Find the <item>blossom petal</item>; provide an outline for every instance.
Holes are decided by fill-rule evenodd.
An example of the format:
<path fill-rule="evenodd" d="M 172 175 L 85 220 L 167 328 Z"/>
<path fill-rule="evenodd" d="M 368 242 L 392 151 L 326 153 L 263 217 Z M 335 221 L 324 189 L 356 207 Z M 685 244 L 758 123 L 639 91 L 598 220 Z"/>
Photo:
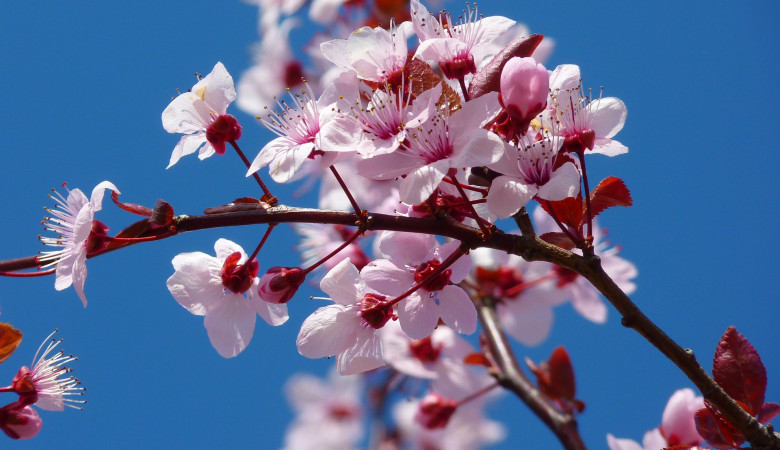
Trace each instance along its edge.
<path fill-rule="evenodd" d="M 241 246 L 232 241 L 223 238 L 219 238 L 215 243 L 214 248 L 215 248 L 216 258 L 223 261 L 232 254 L 237 252 L 241 254 L 242 256 L 241 260 L 239 260 L 239 263 L 243 263 L 246 259 L 248 257 Z"/>
<path fill-rule="evenodd" d="M 536 346 L 543 342 L 549 334 L 553 321 L 553 312 L 550 305 L 522 296 L 521 298 L 501 303 L 496 307 L 502 325 L 508 334 L 526 346 Z"/>
<path fill-rule="evenodd" d="M 586 122 L 595 133 L 595 135 L 601 138 L 610 138 L 616 135 L 623 127 L 625 123 L 627 115 L 627 109 L 624 103 L 620 99 L 613 97 L 607 97 L 592 101 L 588 106 L 586 111 L 587 117 Z"/>
<path fill-rule="evenodd" d="M 221 115 L 226 113 L 227 106 L 236 99 L 236 92 L 234 86 L 234 81 L 222 63 L 218 62 L 209 74 L 193 86 L 192 93 L 197 94 L 216 115 Z"/>
<path fill-rule="evenodd" d="M 80 251 L 74 261 L 72 274 L 73 286 L 82 302 L 85 308 L 87 305 L 87 300 L 84 291 L 85 281 L 87 276 L 86 259 L 86 251 Z"/>
<path fill-rule="evenodd" d="M 593 150 L 586 149 L 585 154 L 592 154 L 590 153 L 601 154 L 607 156 L 615 156 L 627 153 L 629 149 L 624 145 L 616 140 L 605 138 L 596 138 Z"/>
<path fill-rule="evenodd" d="M 412 275 L 407 271 L 400 268 L 388 260 L 382 259 L 371 262 L 361 270 L 361 277 L 368 287 L 377 292 L 385 295 L 396 296 L 401 294 L 412 286 L 414 282 Z"/>
<path fill-rule="evenodd" d="M 435 236 L 427 234 L 390 231 L 384 231 L 379 235 L 377 246 L 380 252 L 384 257 L 400 263 L 407 264 L 405 263 L 415 264 L 429 260 L 433 255 L 433 250 L 436 244 Z"/>
<path fill-rule="evenodd" d="M 335 304 L 318 309 L 305 320 L 297 337 L 297 347 L 300 354 L 311 359 L 333 356 L 340 353 L 355 342 L 358 316 L 354 312 L 347 310 L 343 305 Z"/>
<path fill-rule="evenodd" d="M 108 181 L 103 181 L 96 186 L 93 190 L 91 194 L 90 202 L 92 205 L 93 212 L 101 211 L 102 207 L 102 203 L 104 195 L 105 190 L 109 189 L 119 194 L 121 194 L 114 184 Z"/>
<path fill-rule="evenodd" d="M 513 215 L 522 207 L 526 205 L 537 192 L 535 186 L 528 186 L 520 182 L 518 179 L 502 175 L 493 180 L 490 187 L 487 198 L 487 204 L 490 210 L 500 218 L 507 218 Z"/>
<path fill-rule="evenodd" d="M 330 270 L 323 278 L 320 283 L 320 288 L 335 302 L 347 306 L 355 303 L 358 299 L 359 293 L 357 287 L 360 282 L 360 274 L 356 268 L 349 259 L 344 259 Z"/>
<path fill-rule="evenodd" d="M 382 346 L 381 341 L 376 332 L 377 331 L 369 327 L 362 330 L 358 333 L 355 345 L 349 347 L 339 354 L 337 360 L 337 369 L 340 375 L 352 375 L 375 369 L 386 364 L 382 356 Z"/>
<path fill-rule="evenodd" d="M 456 286 L 450 285 L 444 287 L 437 295 L 439 302 L 439 313 L 444 323 L 459 333 L 464 334 L 471 334 L 476 331 L 477 323 L 477 313 L 473 303 L 468 295 L 464 290 Z"/>
<path fill-rule="evenodd" d="M 185 135 L 181 138 L 175 147 L 170 158 L 168 168 L 169 168 L 176 164 L 181 157 L 194 153 L 207 142 L 205 135 L 205 133 L 196 133 L 198 134 Z"/>
<path fill-rule="evenodd" d="M 174 257 L 172 262 L 175 272 L 167 281 L 166 285 L 176 301 L 183 307 L 195 315 L 205 315 L 215 308 L 222 298 L 225 289 L 221 282 L 221 265 L 218 259 L 201 252 L 181 253 Z"/>
<path fill-rule="evenodd" d="M 582 286 L 576 282 L 572 286 L 573 290 L 572 299 L 572 304 L 576 311 L 590 321 L 601 324 L 606 322 L 607 314 L 607 310 L 606 306 L 592 287 L 588 286 Z"/>
<path fill-rule="evenodd" d="M 423 202 L 429 197 L 439 185 L 446 174 L 450 167 L 450 161 L 447 159 L 443 159 L 417 169 L 409 173 L 407 177 L 401 180 L 400 189 L 400 198 L 403 202 L 411 205 L 415 205 Z"/>
<path fill-rule="evenodd" d="M 216 307 L 207 314 L 204 320 L 204 325 L 212 345 L 222 357 L 229 358 L 236 356 L 246 348 L 252 338 L 256 321 L 256 312 L 242 294 L 226 293 Z"/>
<path fill-rule="evenodd" d="M 188 134 L 197 132 L 205 129 L 211 121 L 211 117 L 209 109 L 201 99 L 194 92 L 186 92 L 174 98 L 162 113 L 162 123 L 165 130 L 170 133 L 184 133 Z"/>
<path fill-rule="evenodd" d="M 549 181 L 539 188 L 538 196 L 543 199 L 553 201 L 558 201 L 570 197 L 574 197 L 580 190 L 580 174 L 572 162 L 568 162 L 554 171 Z"/>
<path fill-rule="evenodd" d="M 432 293 L 425 290 L 421 289 L 408 297 L 400 303 L 398 310 L 399 321 L 402 329 L 411 339 L 422 339 L 430 335 L 438 323 L 440 317 L 439 312 L 439 305 L 437 305 Z"/>
<path fill-rule="evenodd" d="M 289 316 L 286 304 L 275 304 L 263 301 L 257 298 L 250 302 L 250 306 L 256 311 L 265 322 L 272 326 L 278 326 L 284 324 L 289 318 Z"/>

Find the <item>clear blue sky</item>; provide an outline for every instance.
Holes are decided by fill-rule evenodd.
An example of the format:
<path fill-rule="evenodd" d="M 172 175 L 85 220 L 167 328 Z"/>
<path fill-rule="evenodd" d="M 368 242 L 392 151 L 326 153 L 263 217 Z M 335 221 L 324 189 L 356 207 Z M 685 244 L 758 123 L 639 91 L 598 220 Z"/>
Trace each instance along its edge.
<path fill-rule="evenodd" d="M 618 137 L 631 151 L 619 158 L 594 158 L 589 168 L 594 177 L 621 176 L 632 191 L 635 207 L 605 212 L 602 223 L 640 272 L 634 300 L 682 346 L 691 348 L 708 369 L 720 334 L 732 323 L 758 348 L 769 373 L 768 401 L 780 402 L 780 351 L 778 347 L 778 203 L 774 191 L 780 159 L 777 144 L 780 15 L 777 3 L 697 2 L 603 2 L 589 5 L 502 1 L 484 1 L 479 6 L 484 15 L 502 14 L 527 23 L 533 31 L 554 37 L 558 45 L 548 66 L 571 62 L 581 66 L 585 85 L 624 99 L 629 111 L 627 125 Z M 106 178 L 117 185 L 127 201 L 151 205 L 162 197 L 180 213 L 199 214 L 204 208 L 258 192 L 233 155 L 201 161 L 189 156 L 165 171 L 176 138 L 163 131 L 159 115 L 179 88 L 187 90 L 194 82 L 193 72 L 206 73 L 220 60 L 236 78 L 249 64 L 248 46 L 257 39 L 256 9 L 237 0 L 127 3 L 86 1 L 54 2 L 8 0 L 0 3 L 2 169 L 2 234 L 0 260 L 37 252 L 43 206 L 52 206 L 46 195 L 63 182 L 87 190 Z M 183 251 L 210 251 L 220 235 L 252 249 L 263 230 L 246 228 L 189 234 L 90 260 L 86 291 L 91 303 L 85 311 L 73 290 L 54 292 L 52 278 L 30 280 L 0 279 L 0 318 L 22 329 L 26 337 L 14 357 L 0 367 L 0 382 L 10 381 L 19 365 L 28 364 L 42 338 L 59 327 L 66 351 L 79 355 L 74 372 L 89 390 L 84 412 L 41 413 L 45 426 L 37 438 L 17 446 L 71 448 L 193 447 L 278 448 L 291 415 L 279 387 L 295 371 L 326 373 L 331 363 L 300 358 L 294 347 L 300 322 L 315 308 L 305 299 L 316 291 L 304 291 L 292 304 L 289 324 L 273 329 L 259 322 L 251 345 L 240 357 L 225 361 L 210 347 L 201 319 L 190 315 L 172 299 L 165 286 L 173 256 Z M 588 404 L 579 425 L 590 447 L 604 449 L 606 432 L 639 440 L 645 431 L 658 425 L 667 398 L 678 388 L 691 386 L 684 376 L 634 332 L 622 328 L 613 308 L 606 326 L 589 324 L 566 305 L 557 310 L 552 336 L 538 348 L 515 347 L 518 353 L 541 361 L 558 345 L 565 344 L 575 365 L 580 398 Z M 554 437 L 509 394 L 489 412 L 509 427 L 509 439 L 497 448 L 556 448 Z M 298 264 L 292 233 L 274 233 L 272 245 L 260 256 L 261 266 Z M 233 106 L 230 111 L 244 123 L 243 146 L 252 157 L 271 136 Z M 132 220 L 109 204 L 102 218 L 116 232 Z M 288 189 L 279 194 L 285 203 L 296 204 Z"/>

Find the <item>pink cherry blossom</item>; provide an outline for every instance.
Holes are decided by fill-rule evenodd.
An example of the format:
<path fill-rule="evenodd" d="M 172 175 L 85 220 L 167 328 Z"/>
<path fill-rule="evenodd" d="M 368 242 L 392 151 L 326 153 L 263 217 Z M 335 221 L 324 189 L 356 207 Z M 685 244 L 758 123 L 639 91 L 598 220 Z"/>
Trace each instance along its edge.
<path fill-rule="evenodd" d="M 398 314 L 401 327 L 411 339 L 422 339 L 428 337 L 437 325 L 440 318 L 449 326 L 459 333 L 470 334 L 476 331 L 476 311 L 469 297 L 463 289 L 455 285 L 464 279 L 470 269 L 470 259 L 462 256 L 447 269 L 433 277 L 426 277 L 432 272 L 446 259 L 458 249 L 460 242 L 452 242 L 439 246 L 431 236 L 407 233 L 385 232 L 380 235 L 379 249 L 387 259 L 374 260 L 362 270 L 362 274 L 368 286 L 387 296 L 399 296 L 420 282 L 426 280 L 422 286 L 398 303 Z"/>
<path fill-rule="evenodd" d="M 580 174 L 573 162 L 567 162 L 555 169 L 558 152 L 564 140 L 545 133 L 539 140 L 529 135 L 521 137 L 516 145 L 506 144 L 501 159 L 488 167 L 502 175 L 492 180 L 487 199 L 488 208 L 500 218 L 510 217 L 533 198 L 538 197 L 545 200 L 555 201 L 578 195 L 580 188 Z"/>
<path fill-rule="evenodd" d="M 292 106 L 280 101 L 280 111 L 270 113 L 267 118 L 262 119 L 263 124 L 278 136 L 263 147 L 247 171 L 248 177 L 263 167 L 269 166 L 269 174 L 274 181 L 282 183 L 297 179 L 296 174 L 306 161 L 321 157 L 321 163 L 326 167 L 336 162 L 337 154 L 343 152 L 353 152 L 357 150 L 361 137 L 360 128 L 354 118 L 341 113 L 339 108 L 342 85 L 334 83 L 316 101 L 310 89 L 303 91 L 299 94 L 291 95 Z"/>
<path fill-rule="evenodd" d="M 451 329 L 445 326 L 439 326 L 432 332 L 430 336 L 419 340 L 410 339 L 402 330 L 397 322 L 388 322 L 381 332 L 384 357 L 387 363 L 400 372 L 413 377 L 430 379 L 437 378 L 440 372 L 446 372 L 442 364 L 444 360 L 459 361 L 475 351 L 468 342 L 461 338 Z"/>
<path fill-rule="evenodd" d="M 225 150 L 225 142 L 238 139 L 241 135 L 241 127 L 234 117 L 226 114 L 227 106 L 237 98 L 233 80 L 222 63 L 218 62 L 207 76 L 196 83 L 190 91 L 183 93 L 174 99 L 162 113 L 162 123 L 165 130 L 170 133 L 185 133 L 174 149 L 168 167 L 172 166 L 182 157 L 199 150 L 199 158 L 204 159 L 216 153 L 223 154 Z"/>
<path fill-rule="evenodd" d="M 406 41 L 412 30 L 411 23 L 405 22 L 397 27 L 393 25 L 389 31 L 381 27 L 372 28 L 366 26 L 352 32 L 347 40 L 339 39 L 324 42 L 320 46 L 323 55 L 336 65 L 342 68 L 354 71 L 360 79 L 381 83 L 387 82 L 398 86 L 397 80 L 406 63 L 407 57 L 407 46 Z"/>
<path fill-rule="evenodd" d="M 363 428 L 364 413 L 361 398 L 363 386 L 360 376 L 342 376 L 332 370 L 326 381 L 306 374 L 294 374 L 284 386 L 284 392 L 296 416 L 294 420 L 285 433 L 285 450 L 338 450 L 355 448 L 364 433 Z"/>
<path fill-rule="evenodd" d="M 175 272 L 167 281 L 168 289 L 179 304 L 193 314 L 205 316 L 204 323 L 210 342 L 220 355 L 226 358 L 234 357 L 243 351 L 248 345 L 253 335 L 257 313 L 271 326 L 280 325 L 288 320 L 286 305 L 271 304 L 260 300 L 257 293 L 257 265 L 256 260 L 247 264 L 247 256 L 239 245 L 226 239 L 218 239 L 215 244 L 216 258 L 201 252 L 183 253 L 176 256 L 172 261 Z"/>
<path fill-rule="evenodd" d="M 596 323 L 606 323 L 607 308 L 596 289 L 585 279 L 574 272 L 558 266 L 553 266 L 557 277 L 556 286 L 564 292 L 567 297 L 571 299 L 572 305 L 576 311 L 586 318 Z M 603 235 L 597 221 L 593 219 L 593 244 L 595 252 L 601 259 L 602 268 L 627 295 L 635 292 L 636 286 L 632 280 L 637 276 L 638 272 L 634 264 L 618 256 L 619 248 L 615 247 L 609 248 L 609 242 L 602 241 Z M 537 226 L 537 231 L 541 233 L 560 230 L 553 220 L 540 206 L 534 210 L 533 219 Z M 573 252 L 580 252 L 576 248 Z"/>
<path fill-rule="evenodd" d="M 466 75 L 476 73 L 477 62 L 475 62 L 474 53 L 478 52 L 515 24 L 513 20 L 500 16 L 493 16 L 482 18 L 477 11 L 476 4 L 467 6 L 456 25 L 449 13 L 444 13 L 438 21 L 418 0 L 411 0 L 411 11 L 414 29 L 421 41 L 415 56 L 427 60 L 437 61 L 444 75 L 449 78 L 462 78 Z"/>
<path fill-rule="evenodd" d="M 402 201 L 411 205 L 419 204 L 428 198 L 451 170 L 486 165 L 496 162 L 502 155 L 504 144 L 498 136 L 482 128 L 485 123 L 496 116 L 500 108 L 496 93 L 490 93 L 468 102 L 457 112 L 441 111 L 411 132 L 407 132 L 408 144 L 403 150 L 374 156 L 358 162 L 359 173 L 370 178 L 379 179 L 390 179 L 406 175 L 400 182 L 400 196 Z"/>
<path fill-rule="evenodd" d="M 62 339 L 53 339 L 54 331 L 43 342 L 34 356 L 31 369 L 25 366 L 20 369 L 14 378 L 12 386 L 14 391 L 20 396 L 19 402 L 23 405 L 34 404 L 44 410 L 57 411 L 64 411 L 66 406 L 76 409 L 82 409 L 83 400 L 77 400 L 71 397 L 84 395 L 85 388 L 81 387 L 78 379 L 69 375 L 70 369 L 64 365 L 77 359 L 72 355 L 67 355 L 61 350 L 49 355 L 62 341 Z"/>
<path fill-rule="evenodd" d="M 383 357 L 381 341 L 377 333 L 393 316 L 392 307 L 383 296 L 368 288 L 357 269 L 349 260 L 343 260 L 325 275 L 320 284 L 321 289 L 336 303 L 318 309 L 304 321 L 297 339 L 297 346 L 300 354 L 309 358 L 319 358 L 337 355 L 337 371 L 343 375 L 350 375 L 374 369 L 386 365 Z"/>
<path fill-rule="evenodd" d="M 698 396 L 688 387 L 675 392 L 669 400 L 664 410 L 662 418 L 662 425 L 658 428 L 646 432 L 641 445 L 630 439 L 618 439 L 611 434 L 607 434 L 607 442 L 610 450 L 660 450 L 668 447 L 679 446 L 697 446 L 704 441 L 696 430 L 694 416 L 697 410 L 704 408 L 704 397 Z"/>
<path fill-rule="evenodd" d="M 586 154 L 597 153 L 609 156 L 614 156 L 629 152 L 628 148 L 612 138 L 623 128 L 627 114 L 626 106 L 620 99 L 613 97 L 605 97 L 591 98 L 582 94 L 580 71 L 577 65 L 559 65 L 550 75 L 550 96 L 548 103 L 550 122 L 555 133 L 565 138 L 563 150 L 577 152 L 582 151 Z"/>
<path fill-rule="evenodd" d="M 17 404 L 13 403 L 0 408 L 0 429 L 12 439 L 29 439 L 35 437 L 42 428 L 42 420 L 34 409 L 29 406 L 19 407 Z"/>
<path fill-rule="evenodd" d="M 47 211 L 52 215 L 45 218 L 45 230 L 54 232 L 57 237 L 40 237 L 41 242 L 47 246 L 61 247 L 61 250 L 41 252 L 38 258 L 42 268 L 56 264 L 55 290 L 63 290 L 73 285 L 85 308 L 88 302 L 83 291 L 87 274 L 86 259 L 89 253 L 101 249 L 107 227 L 100 222 L 94 220 L 94 214 L 102 209 L 102 202 L 105 190 L 110 189 L 118 194 L 118 190 L 111 182 L 103 181 L 94 188 L 89 199 L 78 189 L 69 190 L 67 198 L 55 191 L 52 197 L 56 203 L 55 207 Z"/>

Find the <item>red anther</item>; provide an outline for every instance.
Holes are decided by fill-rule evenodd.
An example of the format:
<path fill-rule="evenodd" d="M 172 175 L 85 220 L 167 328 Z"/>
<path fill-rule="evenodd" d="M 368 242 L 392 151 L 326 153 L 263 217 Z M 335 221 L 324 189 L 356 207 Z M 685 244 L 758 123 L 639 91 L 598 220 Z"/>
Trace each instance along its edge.
<path fill-rule="evenodd" d="M 217 154 L 221 155 L 225 153 L 226 146 L 226 142 L 238 140 L 241 136 L 241 132 L 242 128 L 235 117 L 231 115 L 226 114 L 218 116 L 206 129 L 206 138 L 215 150 Z"/>
<path fill-rule="evenodd" d="M 229 290 L 235 293 L 240 294 L 245 292 L 252 286 L 254 278 L 258 275 L 259 265 L 258 260 L 254 258 L 250 261 L 243 264 L 238 264 L 242 256 L 241 252 L 234 252 L 225 259 L 221 273 L 222 284 Z"/>

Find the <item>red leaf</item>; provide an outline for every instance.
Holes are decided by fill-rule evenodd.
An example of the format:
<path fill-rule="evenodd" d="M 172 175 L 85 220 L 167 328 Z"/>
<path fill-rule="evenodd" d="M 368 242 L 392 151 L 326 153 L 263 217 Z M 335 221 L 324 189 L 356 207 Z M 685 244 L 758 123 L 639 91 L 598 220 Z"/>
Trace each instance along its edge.
<path fill-rule="evenodd" d="M 737 332 L 736 327 L 732 326 L 725 331 L 716 350 L 713 365 L 713 378 L 732 398 L 747 405 L 749 414 L 754 415 L 758 413 L 764 404 L 767 381 L 766 370 L 756 350 L 743 335 Z"/>
<path fill-rule="evenodd" d="M 572 413 L 574 409 L 581 411 L 586 407 L 583 402 L 575 399 L 576 389 L 574 371 L 569 356 L 564 347 L 560 346 L 553 351 L 549 360 L 543 362 L 537 366 L 532 360 L 526 357 L 526 363 L 537 378 L 537 383 L 541 391 L 557 403 L 565 413 Z"/>
<path fill-rule="evenodd" d="M 607 208 L 615 206 L 632 206 L 632 199 L 629 191 L 624 182 L 619 178 L 611 176 L 601 181 L 591 193 L 591 199 L 592 217 L 594 217 Z"/>
<path fill-rule="evenodd" d="M 530 57 L 543 39 L 544 35 L 534 34 L 527 37 L 520 38 L 509 43 L 486 65 L 473 76 L 468 91 L 471 100 L 490 92 L 499 90 L 499 85 L 500 75 L 506 62 L 513 57 Z"/>
<path fill-rule="evenodd" d="M 479 353 L 472 353 L 464 357 L 463 362 L 468 365 L 476 365 L 488 367 L 491 367 L 491 363 L 483 354 Z"/>
<path fill-rule="evenodd" d="M 556 217 L 564 224 L 578 231 L 582 220 L 582 200 L 580 196 L 576 198 L 570 197 L 560 201 L 548 202 L 546 201 L 540 202 L 541 206 L 552 216 Z"/>
<path fill-rule="evenodd" d="M 21 331 L 16 329 L 8 323 L 0 323 L 0 363 L 1 363 L 8 359 L 18 346 L 22 339 L 22 335 Z"/>
<path fill-rule="evenodd" d="M 427 63 L 418 59 L 409 59 L 406 63 L 404 70 L 407 74 L 408 79 L 411 84 L 412 94 L 417 97 L 424 92 L 432 88 L 441 83 L 442 87 L 442 93 L 437 105 L 441 106 L 445 104 L 449 105 L 450 111 L 455 111 L 461 107 L 460 100 L 460 96 L 438 75 L 433 70 Z"/>
<path fill-rule="evenodd" d="M 570 250 L 577 245 L 564 233 L 560 232 L 549 232 L 540 235 L 539 237 L 543 240 L 549 243 L 557 246 L 567 250 Z"/>
<path fill-rule="evenodd" d="M 694 420 L 697 431 L 709 444 L 718 449 L 729 449 L 734 448 L 739 445 L 732 445 L 730 437 L 724 436 L 723 430 L 728 434 L 728 423 L 722 423 L 725 427 L 721 427 L 721 423 L 725 421 L 721 418 L 717 418 L 709 408 L 704 408 L 697 411 L 694 416 Z"/>
<path fill-rule="evenodd" d="M 758 414 L 758 418 L 759 422 L 763 424 L 767 423 L 780 413 L 780 405 L 773 403 L 765 403 L 762 407 Z"/>

